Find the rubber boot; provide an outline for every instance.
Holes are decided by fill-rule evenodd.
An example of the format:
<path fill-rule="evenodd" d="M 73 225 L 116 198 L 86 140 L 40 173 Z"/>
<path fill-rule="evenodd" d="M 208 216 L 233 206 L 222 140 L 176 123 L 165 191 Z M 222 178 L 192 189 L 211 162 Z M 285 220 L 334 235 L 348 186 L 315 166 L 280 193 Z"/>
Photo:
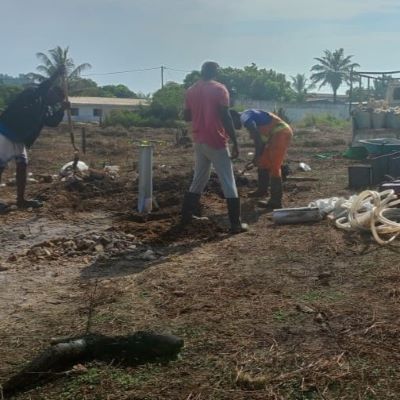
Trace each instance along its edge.
<path fill-rule="evenodd" d="M 253 198 L 260 197 L 264 197 L 268 195 L 268 190 L 270 182 L 269 174 L 268 170 L 259 168 L 257 172 L 258 174 L 258 183 L 257 181 L 258 186 L 257 190 L 249 193 L 248 196 Z"/>
<path fill-rule="evenodd" d="M 230 233 L 235 234 L 240 233 L 248 231 L 249 228 L 247 224 L 241 222 L 241 211 L 240 198 L 227 198 L 226 200 L 227 202 L 228 214 L 231 226 Z"/>
<path fill-rule="evenodd" d="M 192 219 L 194 213 L 198 212 L 198 211 L 200 207 L 199 202 L 200 204 L 200 197 L 201 195 L 196 193 L 190 192 L 186 192 L 184 196 L 181 213 L 181 219 L 180 221 L 181 225 L 186 225 L 190 223 Z"/>
<path fill-rule="evenodd" d="M 271 180 L 271 196 L 269 201 L 259 201 L 258 204 L 259 207 L 268 209 L 269 210 L 279 209 L 282 208 L 282 193 L 283 195 L 282 178 L 280 177 L 272 177 Z"/>

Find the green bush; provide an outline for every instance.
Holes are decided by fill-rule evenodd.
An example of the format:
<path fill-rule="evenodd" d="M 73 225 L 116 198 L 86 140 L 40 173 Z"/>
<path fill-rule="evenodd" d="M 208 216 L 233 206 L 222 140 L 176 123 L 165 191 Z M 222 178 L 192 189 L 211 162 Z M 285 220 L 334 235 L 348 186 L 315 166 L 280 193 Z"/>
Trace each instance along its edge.
<path fill-rule="evenodd" d="M 150 109 L 149 111 L 145 110 L 132 111 L 122 110 L 113 110 L 106 117 L 104 121 L 104 126 L 115 126 L 119 125 L 125 128 L 136 127 L 152 127 L 156 128 L 163 127 L 177 127 L 180 123 L 174 119 L 165 119 L 159 116 L 152 115 Z"/>
<path fill-rule="evenodd" d="M 297 125 L 298 127 L 303 128 L 307 128 L 319 126 L 325 126 L 335 128 L 349 128 L 350 122 L 346 120 L 336 118 L 336 117 L 328 113 L 322 114 L 307 114 Z"/>
<path fill-rule="evenodd" d="M 184 89 L 182 85 L 172 82 L 168 82 L 163 88 L 154 93 L 150 106 L 146 107 L 141 107 L 136 111 L 113 111 L 105 118 L 104 125 L 111 126 L 120 125 L 126 128 L 135 127 L 177 127 L 181 126 L 180 115 L 181 114 L 184 100 Z"/>

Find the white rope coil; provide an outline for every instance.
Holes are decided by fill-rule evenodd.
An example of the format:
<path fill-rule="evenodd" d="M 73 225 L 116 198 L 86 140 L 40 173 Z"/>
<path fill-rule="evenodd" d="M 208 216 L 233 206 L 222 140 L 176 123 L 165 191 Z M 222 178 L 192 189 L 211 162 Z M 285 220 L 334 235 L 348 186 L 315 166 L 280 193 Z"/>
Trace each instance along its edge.
<path fill-rule="evenodd" d="M 352 201 L 347 201 L 341 206 L 348 210 L 348 215 L 337 219 L 335 223 L 338 228 L 350 231 L 358 230 L 371 231 L 375 240 L 382 245 L 391 243 L 400 233 L 400 223 L 389 218 L 393 218 L 400 219 L 400 209 L 395 209 L 400 203 L 400 201 L 392 189 L 381 192 L 366 190 L 361 193 Z M 381 235 L 392 235 L 386 240 L 382 239 Z"/>

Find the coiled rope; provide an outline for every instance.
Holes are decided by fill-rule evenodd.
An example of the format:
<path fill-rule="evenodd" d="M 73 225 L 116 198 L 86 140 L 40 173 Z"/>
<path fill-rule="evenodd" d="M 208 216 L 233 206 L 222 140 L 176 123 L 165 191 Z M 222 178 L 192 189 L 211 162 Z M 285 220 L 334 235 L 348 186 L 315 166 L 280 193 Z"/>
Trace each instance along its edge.
<path fill-rule="evenodd" d="M 350 231 L 359 230 L 371 232 L 375 240 L 381 245 L 392 243 L 395 238 L 400 234 L 400 223 L 396 221 L 400 219 L 400 209 L 393 208 L 400 204 L 400 200 L 394 192 L 394 190 L 388 190 L 381 192 L 367 190 L 360 193 L 354 200 L 343 203 L 342 207 L 348 209 L 348 215 L 340 218 L 336 219 L 335 223 L 338 228 Z M 381 235 L 391 235 L 388 240 L 383 239 Z M 397 218 L 395 221 L 389 218 Z"/>

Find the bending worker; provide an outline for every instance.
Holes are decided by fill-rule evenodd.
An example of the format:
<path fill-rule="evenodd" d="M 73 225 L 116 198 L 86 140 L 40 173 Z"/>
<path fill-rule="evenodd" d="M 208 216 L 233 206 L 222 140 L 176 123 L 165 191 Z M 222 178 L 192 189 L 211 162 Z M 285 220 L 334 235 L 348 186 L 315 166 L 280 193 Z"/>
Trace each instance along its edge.
<path fill-rule="evenodd" d="M 289 125 L 279 117 L 273 113 L 254 109 L 248 109 L 241 113 L 231 110 L 231 113 L 236 129 L 240 129 L 242 125 L 248 130 L 255 145 L 255 152 L 254 163 L 258 168 L 258 188 L 254 195 L 257 196 L 266 196 L 270 185 L 270 197 L 269 201 L 259 201 L 258 206 L 272 210 L 282 208 L 282 181 L 281 168 L 294 132 Z"/>
<path fill-rule="evenodd" d="M 5 168 L 10 160 L 15 160 L 16 166 L 17 206 L 20 208 L 36 208 L 41 206 L 41 202 L 34 200 L 29 201 L 25 199 L 25 191 L 27 176 L 27 148 L 30 148 L 39 136 L 44 126 L 55 127 L 59 125 L 63 118 L 65 109 L 69 107 L 69 103 L 65 102 L 65 96 L 61 87 L 54 85 L 55 81 L 64 73 L 64 67 L 59 67 L 50 78 L 44 81 L 35 88 L 28 88 L 18 95 L 15 100 L 11 102 L 0 116 L 0 179 Z"/>
<path fill-rule="evenodd" d="M 194 177 L 189 190 L 185 195 L 182 208 L 181 221 L 182 225 L 188 224 L 199 205 L 200 197 L 209 180 L 212 164 L 215 169 L 220 181 L 227 204 L 228 212 L 231 228 L 231 233 L 238 233 L 248 230 L 247 225 L 241 222 L 241 207 L 232 166 L 231 158 L 238 158 L 239 150 L 233 123 L 229 110 L 229 93 L 225 86 L 215 80 L 218 72 L 218 64 L 214 62 L 205 62 L 201 69 L 201 79 L 186 91 L 184 116 L 185 120 L 192 122 L 195 159 Z M 230 138 L 232 142 L 232 155 L 230 155 L 228 144 Z"/>

